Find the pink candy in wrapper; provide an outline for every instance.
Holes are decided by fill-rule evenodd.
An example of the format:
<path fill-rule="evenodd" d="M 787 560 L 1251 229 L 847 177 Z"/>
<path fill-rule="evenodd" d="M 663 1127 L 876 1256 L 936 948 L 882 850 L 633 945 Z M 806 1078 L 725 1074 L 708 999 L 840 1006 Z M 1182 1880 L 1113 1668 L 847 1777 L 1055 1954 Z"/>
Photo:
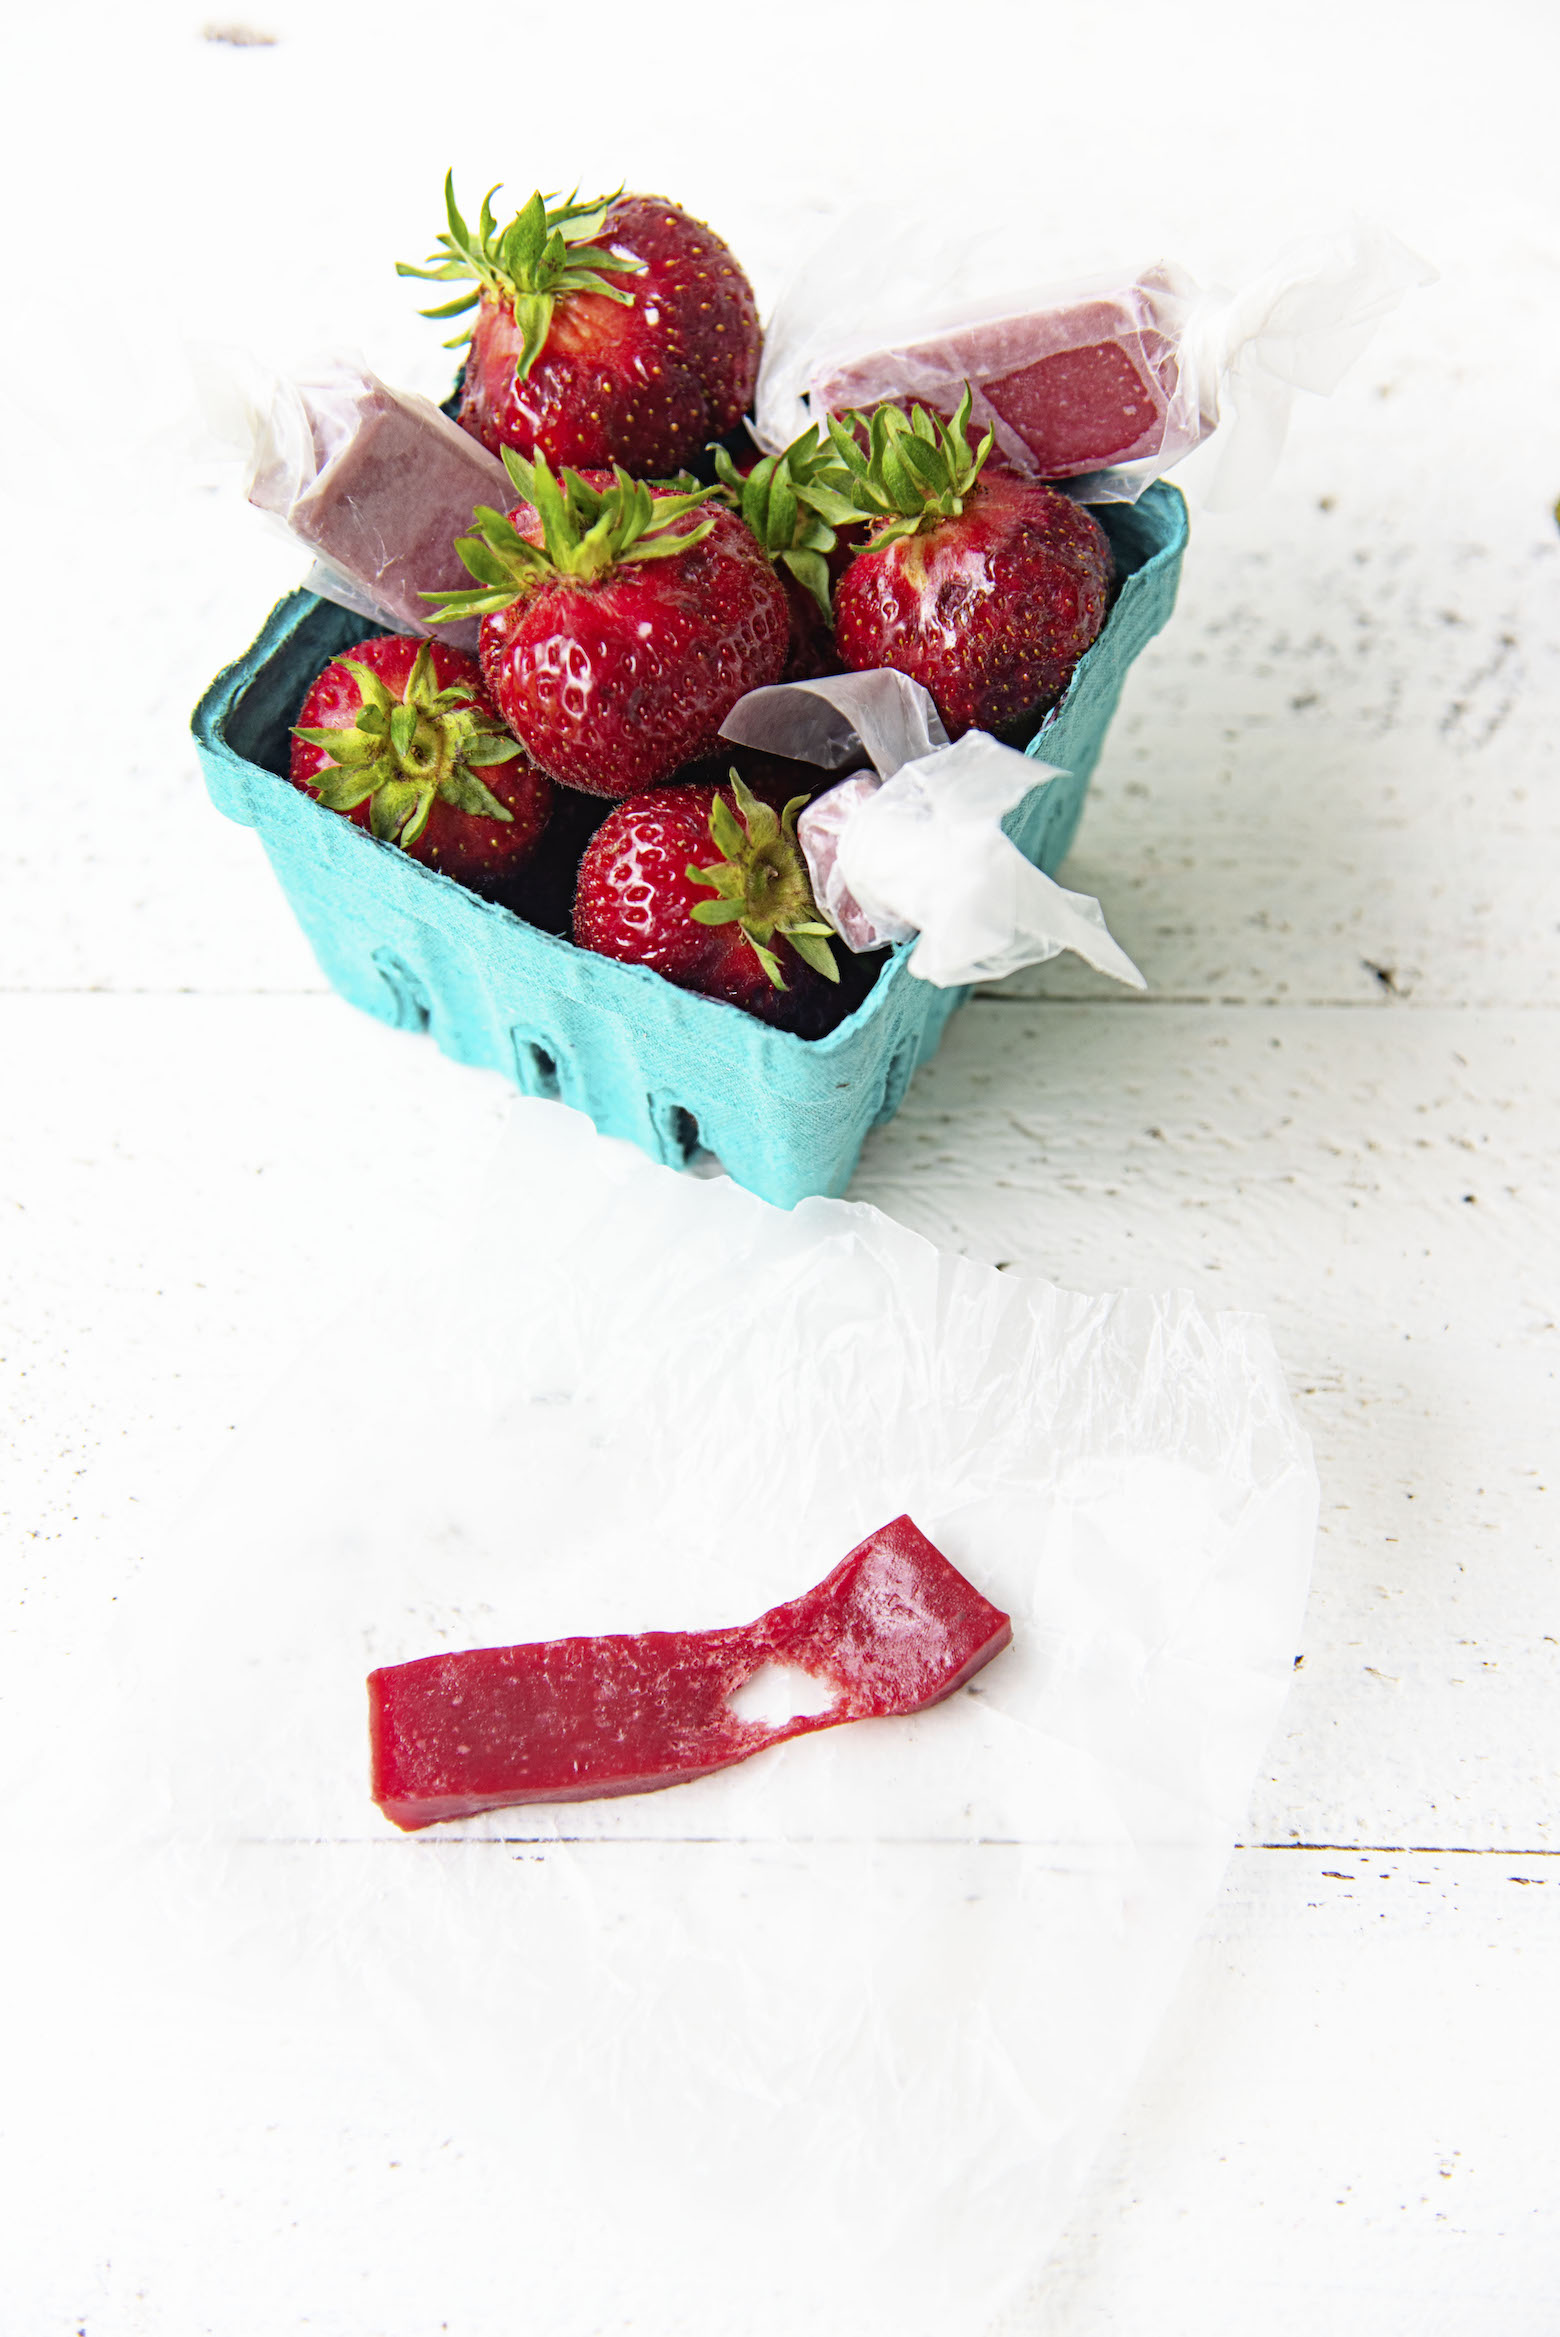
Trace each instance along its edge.
<path fill-rule="evenodd" d="M 253 444 L 249 501 L 281 519 L 291 535 L 314 551 L 322 567 L 309 582 L 327 597 L 397 630 L 428 633 L 431 602 L 423 593 L 461 590 L 471 583 L 453 541 L 470 530 L 474 507 L 482 503 L 507 512 L 516 498 L 500 462 L 424 397 L 390 389 L 364 368 L 345 364 L 317 380 L 275 384 L 269 403 L 251 402 Z M 438 637 L 475 652 L 479 627 L 475 619 L 438 627 Z"/>
<path fill-rule="evenodd" d="M 1048 478 L 1072 477 L 1143 460 L 1168 468 L 1218 425 L 1217 390 L 1186 331 L 1198 304 L 1197 288 L 1181 271 L 1162 263 L 1116 289 L 1061 292 L 1029 312 L 958 327 L 839 365 L 814 379 L 813 399 L 832 413 L 908 395 L 951 411 L 967 381 L 976 392 L 975 417 L 993 428 L 1007 458 Z"/>
<path fill-rule="evenodd" d="M 1328 395 L 1408 289 L 1434 281 L 1434 270 L 1385 229 L 1362 221 L 1297 246 L 1236 292 L 1204 286 L 1173 262 L 1106 270 L 1084 279 L 1019 282 L 1006 273 L 1016 248 L 974 235 L 960 241 L 938 220 L 885 219 L 870 208 L 841 221 L 782 296 L 768 327 L 756 401 L 756 437 L 776 453 L 825 414 L 918 401 L 951 415 L 969 384 L 974 426 L 991 430 L 1002 458 L 1028 475 L 1082 482 L 1075 492 L 1086 502 L 1131 501 L 1219 428 L 1223 403 L 1234 409 L 1208 502 L 1229 508 L 1263 487 L 1278 459 L 1295 391 Z"/>

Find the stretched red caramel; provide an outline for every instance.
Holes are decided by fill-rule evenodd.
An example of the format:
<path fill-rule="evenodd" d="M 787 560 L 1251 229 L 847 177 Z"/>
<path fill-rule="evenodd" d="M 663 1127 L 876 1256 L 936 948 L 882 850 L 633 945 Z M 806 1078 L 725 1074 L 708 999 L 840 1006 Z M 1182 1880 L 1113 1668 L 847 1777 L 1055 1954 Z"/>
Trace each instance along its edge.
<path fill-rule="evenodd" d="M 793 1736 L 846 1721 L 912 1713 L 949 1696 L 1010 1642 L 1010 1619 L 981 1596 L 905 1515 L 870 1535 L 817 1586 L 743 1627 L 577 1638 L 436 1656 L 377 1670 L 369 1678 L 373 1798 L 391 1821 L 407 1830 L 496 1808 L 652 1791 L 711 1773 Z M 772 1722 L 740 1717 L 731 1700 L 768 1665 L 796 1667 L 833 1698 L 826 1709 Z"/>

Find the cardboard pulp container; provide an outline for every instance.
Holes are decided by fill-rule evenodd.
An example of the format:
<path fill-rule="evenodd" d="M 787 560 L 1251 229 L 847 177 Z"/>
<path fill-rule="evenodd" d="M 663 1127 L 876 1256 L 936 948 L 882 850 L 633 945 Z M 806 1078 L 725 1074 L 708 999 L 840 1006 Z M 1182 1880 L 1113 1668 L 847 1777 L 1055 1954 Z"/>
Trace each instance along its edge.
<path fill-rule="evenodd" d="M 894 950 L 861 1005 L 824 1038 L 810 1042 L 767 1026 L 735 1007 L 680 990 L 653 972 L 586 952 L 384 844 L 288 783 L 289 730 L 308 687 L 330 657 L 366 637 L 365 620 L 304 591 L 280 602 L 250 650 L 215 679 L 193 716 L 194 732 L 211 800 L 227 816 L 254 829 L 330 983 L 351 1003 L 395 1026 L 427 1032 L 455 1060 L 502 1072 L 528 1094 L 560 1099 L 672 1166 L 707 1147 L 738 1182 L 780 1206 L 845 1190 L 868 1131 L 895 1115 L 916 1067 L 930 1058 L 968 989 L 938 990 L 910 973 L 908 944 Z M 1037 784 L 1004 823 L 1031 862 L 1053 873 L 1071 845 L 1092 773 L 1131 662 L 1171 616 L 1188 530 L 1180 493 L 1161 481 L 1136 503 L 1097 511 L 1112 540 L 1121 583 L 1105 627 L 1027 751 L 1063 774 Z"/>

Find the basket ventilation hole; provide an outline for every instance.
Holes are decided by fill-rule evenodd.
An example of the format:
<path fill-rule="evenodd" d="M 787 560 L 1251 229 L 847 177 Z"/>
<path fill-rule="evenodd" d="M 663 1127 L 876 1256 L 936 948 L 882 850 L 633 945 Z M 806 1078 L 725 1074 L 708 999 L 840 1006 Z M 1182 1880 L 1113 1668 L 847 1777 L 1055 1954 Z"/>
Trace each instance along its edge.
<path fill-rule="evenodd" d="M 516 1059 L 518 1084 L 527 1095 L 547 1100 L 561 1100 L 561 1086 L 557 1058 L 547 1047 L 534 1040 L 516 1039 Z"/>
<path fill-rule="evenodd" d="M 665 1150 L 665 1156 L 672 1165 L 686 1166 L 701 1149 L 702 1140 L 696 1118 L 686 1108 L 676 1104 L 656 1106 L 655 1117 Z"/>
<path fill-rule="evenodd" d="M 901 1046 L 892 1058 L 884 1084 L 883 1093 L 875 1124 L 881 1125 L 893 1118 L 900 1108 L 917 1064 L 919 1048 L 917 1041 L 912 1040 Z"/>
<path fill-rule="evenodd" d="M 388 1018 L 396 1027 L 426 1032 L 430 1018 L 430 1005 L 424 988 L 410 968 L 390 949 L 380 948 L 373 952 L 373 961 L 390 995 L 392 1010 Z"/>

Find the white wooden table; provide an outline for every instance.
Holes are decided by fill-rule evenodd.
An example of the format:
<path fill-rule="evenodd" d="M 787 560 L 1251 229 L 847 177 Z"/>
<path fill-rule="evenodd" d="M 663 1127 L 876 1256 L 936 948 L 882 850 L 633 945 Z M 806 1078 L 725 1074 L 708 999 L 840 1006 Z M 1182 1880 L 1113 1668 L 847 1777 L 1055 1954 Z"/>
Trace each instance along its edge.
<path fill-rule="evenodd" d="M 941 166 L 952 197 L 1030 203 L 1088 243 L 1234 274 L 1329 199 L 1384 217 L 1443 268 L 1443 284 L 1405 307 L 1334 402 L 1301 412 L 1279 485 L 1248 514 L 1196 524 L 1180 613 L 1133 674 L 1068 875 L 1101 898 L 1153 994 L 1129 1000 L 1064 962 L 980 997 L 867 1154 L 853 1190 L 944 1244 L 1089 1288 L 1175 1283 L 1269 1315 L 1323 1473 L 1323 1529 L 1303 1663 L 1226 1886 L 1128 2121 L 1092 2176 L 1064 2248 L 1002 2337 L 1549 2336 L 1560 2324 L 1560 1720 L 1556 1011 L 1556 789 L 1560 228 L 1552 199 L 1556 20 L 1540 6 L 1313 8 L 1281 22 L 1221 0 L 1183 22 L 1148 7 L 995 6 L 967 32 L 968 100 L 929 66 L 930 7 L 774 14 L 768 55 L 714 7 L 590 12 L 614 69 L 584 69 L 590 104 L 541 119 L 523 92 L 568 35 L 536 9 L 441 37 L 399 0 L 257 16 L 275 47 L 204 43 L 181 7 L 70 11 L 20 34 L 35 77 L 7 129 L 12 221 L 59 221 L 57 249 L 10 268 L 20 344 L 7 369 L 7 492 L 38 532 L 10 561 L 3 952 L 7 1607 L 13 1654 L 70 1682 L 73 1647 L 132 1586 L 161 1529 L 275 1376 L 363 1282 L 377 1250 L 488 1141 L 505 1093 L 329 997 L 251 839 L 208 812 L 184 726 L 187 706 L 299 569 L 184 452 L 180 339 L 229 340 L 269 355 L 357 341 L 390 377 L 434 384 L 441 362 L 388 263 L 426 248 L 448 159 L 463 184 L 658 183 L 716 220 L 772 292 L 798 220 Z M 846 98 L 809 126 L 802 104 L 832 46 Z M 670 111 L 696 54 L 727 68 L 681 123 Z"/>

